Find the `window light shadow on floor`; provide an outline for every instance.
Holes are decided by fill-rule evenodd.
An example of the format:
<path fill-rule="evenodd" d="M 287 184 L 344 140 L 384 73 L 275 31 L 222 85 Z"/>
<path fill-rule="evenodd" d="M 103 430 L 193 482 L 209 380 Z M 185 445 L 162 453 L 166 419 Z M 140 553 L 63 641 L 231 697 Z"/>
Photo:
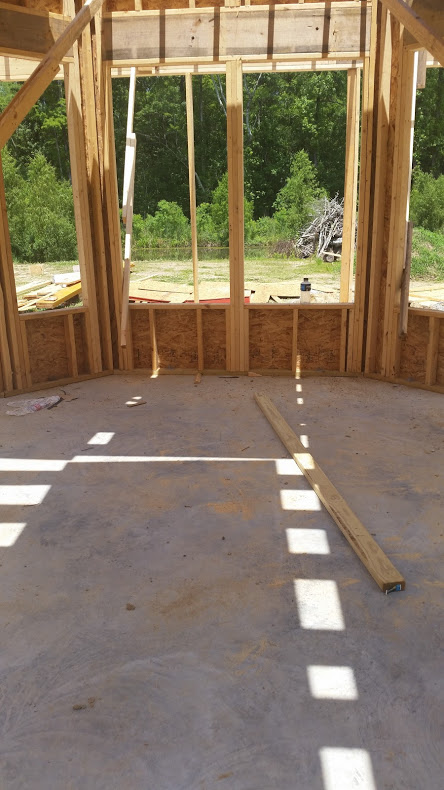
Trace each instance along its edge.
<path fill-rule="evenodd" d="M 298 527 L 303 512 L 314 514 L 322 510 L 321 504 L 315 492 L 306 486 L 292 489 L 281 488 L 280 480 L 282 476 L 303 477 L 293 459 L 266 457 L 184 456 L 106 455 L 73 455 L 70 460 L 14 458 L 0 460 L 0 472 L 61 472 L 73 465 L 104 464 L 126 464 L 161 465 L 230 463 L 238 467 L 259 463 L 272 465 L 277 479 L 280 506 L 284 512 L 294 511 L 294 526 L 285 528 L 286 547 L 289 555 L 332 556 L 326 529 Z M 345 625 L 337 583 L 332 579 L 294 578 L 293 587 L 301 631 L 345 632 Z M 362 749 L 324 745 L 318 751 L 324 790 L 377 790 L 369 753 Z M 359 696 L 354 670 L 351 666 L 313 663 L 305 666 L 307 687 L 313 700 L 355 703 Z M 47 484 L 27 485 L 0 485 L 0 506 L 38 506 L 44 501 L 52 486 Z M 11 548 L 26 530 L 27 522 L 2 522 L 0 526 L 0 547 Z M 90 448 L 110 445 L 116 438 L 116 432 L 98 431 L 86 442 Z M 308 447 L 308 435 L 300 437 Z M 297 384 L 299 393 L 303 388 Z"/>

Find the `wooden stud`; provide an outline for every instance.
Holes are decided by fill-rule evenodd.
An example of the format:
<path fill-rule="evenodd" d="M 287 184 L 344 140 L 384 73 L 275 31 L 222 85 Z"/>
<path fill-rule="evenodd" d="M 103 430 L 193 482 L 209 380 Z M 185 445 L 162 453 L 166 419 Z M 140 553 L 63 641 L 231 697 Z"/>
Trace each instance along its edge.
<path fill-rule="evenodd" d="M 199 303 L 198 264 L 198 248 L 197 229 L 196 206 L 196 189 L 195 166 L 194 129 L 194 115 L 193 102 L 192 79 L 191 74 L 185 74 L 186 100 L 187 124 L 188 163 L 189 183 L 190 216 L 193 272 L 193 285 L 194 301 Z"/>
<path fill-rule="evenodd" d="M 56 41 L 33 73 L 22 86 L 0 116 L 0 148 L 2 148 L 48 86 L 52 81 L 59 69 L 59 64 L 81 34 L 83 30 L 89 23 L 95 14 L 101 7 L 104 0 L 87 0 L 76 16 Z"/>
<path fill-rule="evenodd" d="M 393 163 L 392 149 L 393 127 L 391 112 L 393 96 L 392 74 L 398 68 L 397 43 L 392 46 L 392 21 L 388 12 L 381 9 L 380 44 L 378 62 L 379 75 L 376 99 L 377 108 L 375 176 L 371 254 L 367 339 L 365 353 L 365 372 L 374 372 L 380 364 L 380 345 L 379 330 L 385 297 L 385 277 L 387 260 L 386 209 L 390 205 Z"/>
<path fill-rule="evenodd" d="M 21 339 L 22 343 L 23 351 L 24 365 L 26 377 L 26 386 L 28 387 L 33 384 L 31 371 L 31 367 L 29 353 L 28 345 L 27 328 L 25 322 L 20 322 Z"/>
<path fill-rule="evenodd" d="M 364 60 L 362 87 L 362 98 L 361 151 L 358 224 L 355 284 L 355 308 L 350 325 L 351 363 L 353 372 L 361 372 L 363 365 L 368 300 L 369 270 L 371 251 L 372 227 L 371 223 L 372 211 L 372 199 L 374 180 L 374 159 L 375 153 L 374 138 L 375 84 L 377 77 L 378 55 L 378 45 L 380 38 L 381 22 L 378 3 L 373 3 L 371 10 L 370 54 Z"/>
<path fill-rule="evenodd" d="M 343 237 L 341 259 L 340 288 L 340 302 L 350 302 L 351 298 L 355 249 L 357 198 L 359 159 L 360 98 L 360 69 L 355 68 L 348 71 L 347 76 L 347 114 L 346 147 L 345 179 L 344 196 Z"/>
<path fill-rule="evenodd" d="M 79 260 L 81 276 L 83 304 L 88 308 L 87 322 L 89 338 L 91 372 L 100 372 L 102 368 L 102 361 L 96 287 L 94 272 L 94 261 L 90 209 L 88 191 L 85 140 L 82 119 L 82 105 L 80 89 L 81 84 L 77 42 L 74 46 L 75 58 L 74 63 L 65 67 L 65 88 L 71 168 L 71 174 Z"/>
<path fill-rule="evenodd" d="M 316 494 L 324 505 L 355 552 L 383 592 L 388 592 L 394 589 L 405 589 L 405 580 L 397 570 L 328 478 L 288 424 L 282 417 L 270 399 L 265 395 L 256 394 L 255 399 L 270 424 L 312 487 Z"/>
<path fill-rule="evenodd" d="M 75 338 L 74 325 L 74 321 L 72 313 L 67 313 L 64 318 L 65 330 L 65 336 L 67 349 L 69 376 L 75 379 L 78 375 L 77 355 Z M 21 325 L 26 328 L 25 322 Z"/>
<path fill-rule="evenodd" d="M 439 317 L 431 316 L 429 318 L 429 339 L 427 351 L 426 371 L 425 378 L 425 384 L 429 386 L 436 385 L 439 348 L 440 332 L 440 321 Z"/>
<path fill-rule="evenodd" d="M 383 337 L 382 362 L 382 373 L 387 376 L 396 376 L 396 361 L 399 350 L 397 326 L 399 320 L 394 308 L 399 307 L 402 275 L 405 261 L 407 228 L 412 162 L 416 89 L 416 69 L 417 57 L 416 53 L 400 48 L 400 85 L 397 97 L 393 160 L 393 186 L 390 210 L 390 226 L 388 246 L 388 262 Z"/>
<path fill-rule="evenodd" d="M 229 224 L 230 290 L 230 371 L 246 371 L 248 366 L 245 356 L 244 285 L 244 187 L 243 164 L 243 107 L 242 64 L 239 58 L 227 63 L 226 83 L 227 105 L 227 135 Z"/>

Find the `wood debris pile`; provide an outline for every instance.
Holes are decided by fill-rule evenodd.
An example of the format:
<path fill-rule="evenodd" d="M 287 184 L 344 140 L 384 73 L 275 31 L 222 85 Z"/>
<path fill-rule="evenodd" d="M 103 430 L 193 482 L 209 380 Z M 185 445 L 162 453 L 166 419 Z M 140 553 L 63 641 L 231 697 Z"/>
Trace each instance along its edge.
<path fill-rule="evenodd" d="M 315 210 L 315 216 L 308 226 L 302 231 L 299 237 L 295 242 L 295 248 L 298 255 L 302 257 L 311 257 L 315 255 L 324 260 L 331 262 L 340 257 L 340 253 L 342 246 L 344 200 L 339 200 L 336 195 L 333 199 L 324 198 L 316 203 Z"/>

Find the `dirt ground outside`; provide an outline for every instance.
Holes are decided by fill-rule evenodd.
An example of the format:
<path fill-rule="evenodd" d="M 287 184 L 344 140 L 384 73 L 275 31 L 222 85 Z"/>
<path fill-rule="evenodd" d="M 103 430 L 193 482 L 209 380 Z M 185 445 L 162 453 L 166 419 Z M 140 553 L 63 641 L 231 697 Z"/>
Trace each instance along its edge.
<path fill-rule="evenodd" d="M 245 259 L 245 288 L 252 291 L 251 301 L 256 303 L 267 302 L 271 296 L 289 303 L 294 299 L 298 303 L 300 292 L 300 283 L 304 277 L 309 277 L 312 289 L 312 301 L 320 303 L 339 303 L 340 273 L 340 262 L 326 263 L 316 260 L 259 259 Z M 131 273 L 131 284 L 147 278 L 178 285 L 192 285 L 193 281 L 192 264 L 190 260 L 134 261 L 134 267 Z M 76 261 L 61 261 L 52 263 L 36 264 L 15 264 L 14 269 L 17 287 L 36 282 L 50 281 L 53 275 L 72 271 Z M 444 309 L 444 282 L 423 279 L 411 280 L 410 287 L 411 305 L 440 309 Z M 199 282 L 210 283 L 229 284 L 229 260 L 199 260 Z"/>

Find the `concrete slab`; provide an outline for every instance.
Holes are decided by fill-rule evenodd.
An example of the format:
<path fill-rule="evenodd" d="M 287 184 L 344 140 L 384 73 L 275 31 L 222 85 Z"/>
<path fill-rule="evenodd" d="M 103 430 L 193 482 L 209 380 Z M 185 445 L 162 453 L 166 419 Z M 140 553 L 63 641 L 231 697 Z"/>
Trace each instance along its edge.
<path fill-rule="evenodd" d="M 6 401 L 0 402 L 0 468 L 1 614 L 0 787 L 5 790 L 437 790 L 442 789 L 442 603 L 444 586 L 439 555 L 443 537 L 444 401 L 440 395 L 370 381 L 339 379 L 206 378 L 193 387 L 193 377 L 165 376 L 154 379 L 125 375 L 69 386 L 78 399 L 26 417 L 6 417 Z M 316 459 L 407 579 L 406 592 L 383 596 L 291 461 L 252 399 L 255 390 L 268 393 L 297 432 L 305 437 Z M 137 409 L 124 404 L 133 397 L 148 401 Z"/>

